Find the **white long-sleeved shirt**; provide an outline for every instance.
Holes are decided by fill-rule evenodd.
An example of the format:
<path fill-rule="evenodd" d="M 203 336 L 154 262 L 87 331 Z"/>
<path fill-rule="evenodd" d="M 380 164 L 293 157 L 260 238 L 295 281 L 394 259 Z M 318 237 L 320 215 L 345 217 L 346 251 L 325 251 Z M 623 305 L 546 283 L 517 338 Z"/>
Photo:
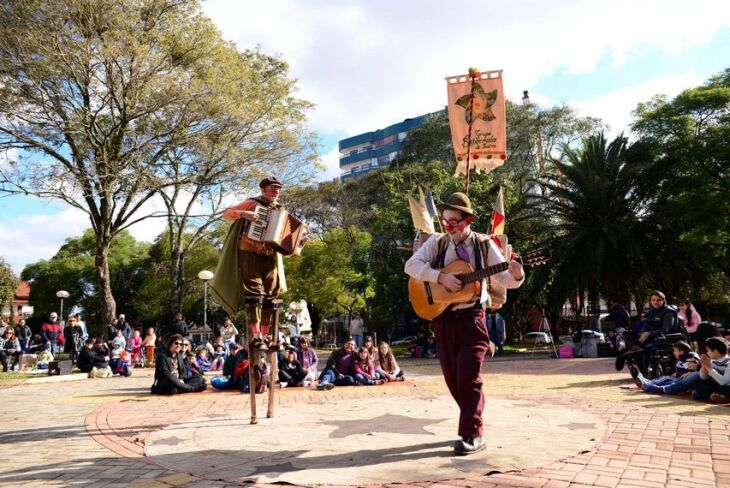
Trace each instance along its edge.
<path fill-rule="evenodd" d="M 437 283 L 440 271 L 431 267 L 431 263 L 438 255 L 438 238 L 444 234 L 433 234 L 405 264 L 405 273 L 421 281 Z M 524 280 L 524 276 L 519 280 L 515 280 L 509 271 L 505 270 L 490 277 L 491 281 L 496 281 L 504 287 L 509 289 L 518 288 Z M 488 248 L 487 266 L 493 266 L 505 262 L 506 258 L 490 238 L 487 242 Z M 469 257 L 471 266 L 476 266 L 475 255 L 475 235 L 473 231 L 464 241 Z M 444 256 L 444 267 L 459 258 L 456 252 L 456 246 L 450 237 L 449 243 Z M 488 298 L 487 279 L 482 280 L 480 303 L 486 302 Z M 455 305 L 452 309 L 470 308 L 471 303 Z"/>
<path fill-rule="evenodd" d="M 730 384 L 730 355 L 727 355 L 719 359 L 710 361 L 712 368 L 709 373 L 700 370 L 700 377 L 705 380 L 707 380 L 711 378 L 721 386 Z"/>

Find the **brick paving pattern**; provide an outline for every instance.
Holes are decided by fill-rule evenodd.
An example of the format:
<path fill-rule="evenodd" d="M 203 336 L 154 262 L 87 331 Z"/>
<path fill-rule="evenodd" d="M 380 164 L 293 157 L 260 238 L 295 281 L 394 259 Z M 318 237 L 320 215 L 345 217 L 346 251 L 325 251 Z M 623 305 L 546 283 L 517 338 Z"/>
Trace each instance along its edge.
<path fill-rule="evenodd" d="M 607 487 L 707 487 L 730 488 L 730 407 L 699 403 L 687 398 L 647 395 L 634 390 L 626 372 L 613 372 L 612 360 L 545 360 L 493 361 L 486 366 L 485 390 L 488 398 L 503 398 L 524 401 L 548 412 L 552 404 L 595 414 L 609 425 L 605 437 L 599 440 L 595 449 L 537 468 L 504 473 L 476 473 L 465 478 L 418 483 L 413 486 L 439 488 L 448 486 L 493 487 L 497 486 L 556 487 L 602 486 Z M 137 371 L 133 377 L 43 384 L 25 384 L 3 389 L 0 411 L 4 420 L 0 435 L 0 486 L 88 486 L 193 487 L 228 486 L 223 482 L 198 478 L 185 472 L 184 465 L 175 471 L 160 467 L 144 455 L 144 444 L 152 433 L 180 421 L 248 411 L 248 396 L 233 392 L 210 392 L 174 397 L 151 397 L 148 392 L 150 371 Z M 300 389 L 282 390 L 277 398 L 282 406 L 304 402 L 328 405 L 347 398 L 374 399 L 385 392 L 402 400 L 406 406 L 409 399 L 447 394 L 434 361 L 406 361 L 404 367 L 414 381 L 380 388 L 336 388 L 329 392 L 313 392 Z M 395 483 L 387 486 L 406 488 L 410 485 Z M 265 398 L 259 407 L 265 412 Z"/>

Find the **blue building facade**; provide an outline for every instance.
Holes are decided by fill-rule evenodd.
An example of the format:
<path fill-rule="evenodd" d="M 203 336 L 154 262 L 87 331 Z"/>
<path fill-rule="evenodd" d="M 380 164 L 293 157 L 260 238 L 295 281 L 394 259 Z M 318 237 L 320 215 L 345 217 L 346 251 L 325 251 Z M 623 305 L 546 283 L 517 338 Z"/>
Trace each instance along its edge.
<path fill-rule="evenodd" d="M 379 168 L 389 166 L 401 149 L 401 145 L 409 131 L 421 125 L 431 114 L 426 114 L 397 123 L 382 129 L 353 136 L 339 141 L 340 162 L 340 181 L 344 182 L 350 179 L 359 177 Z"/>

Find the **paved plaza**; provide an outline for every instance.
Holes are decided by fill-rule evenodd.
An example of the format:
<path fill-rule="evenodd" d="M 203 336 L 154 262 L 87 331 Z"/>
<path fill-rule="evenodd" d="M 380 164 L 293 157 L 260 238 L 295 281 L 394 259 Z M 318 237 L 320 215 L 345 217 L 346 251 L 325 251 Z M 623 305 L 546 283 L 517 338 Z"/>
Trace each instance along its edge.
<path fill-rule="evenodd" d="M 0 387 L 2 422 L 0 430 L 0 486 L 209 487 L 281 484 L 301 485 L 430 487 L 461 486 L 481 487 L 504 486 L 551 487 L 607 486 L 644 487 L 730 487 L 730 406 L 697 403 L 689 398 L 648 395 L 636 390 L 626 372 L 615 372 L 612 359 L 542 359 L 492 360 L 485 365 L 487 450 L 468 457 L 453 457 L 457 412 L 433 360 L 403 360 L 408 381 L 375 387 L 339 387 L 327 392 L 290 388 L 277 391 L 276 418 L 260 418 L 266 410 L 266 395 L 258 395 L 259 423 L 249 424 L 249 394 L 215 391 L 171 397 L 150 396 L 151 370 L 136 370 L 133 377 L 76 381 L 38 380 Z"/>

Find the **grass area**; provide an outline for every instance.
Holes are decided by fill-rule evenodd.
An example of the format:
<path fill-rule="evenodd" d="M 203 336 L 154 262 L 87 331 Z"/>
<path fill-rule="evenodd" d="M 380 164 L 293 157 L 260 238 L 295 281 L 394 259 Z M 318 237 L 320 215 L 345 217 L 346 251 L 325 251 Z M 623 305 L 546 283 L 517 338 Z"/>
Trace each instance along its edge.
<path fill-rule="evenodd" d="M 24 379 L 28 378 L 28 375 L 24 373 L 20 372 L 0 372 L 0 381 L 6 380 L 19 379 Z"/>

